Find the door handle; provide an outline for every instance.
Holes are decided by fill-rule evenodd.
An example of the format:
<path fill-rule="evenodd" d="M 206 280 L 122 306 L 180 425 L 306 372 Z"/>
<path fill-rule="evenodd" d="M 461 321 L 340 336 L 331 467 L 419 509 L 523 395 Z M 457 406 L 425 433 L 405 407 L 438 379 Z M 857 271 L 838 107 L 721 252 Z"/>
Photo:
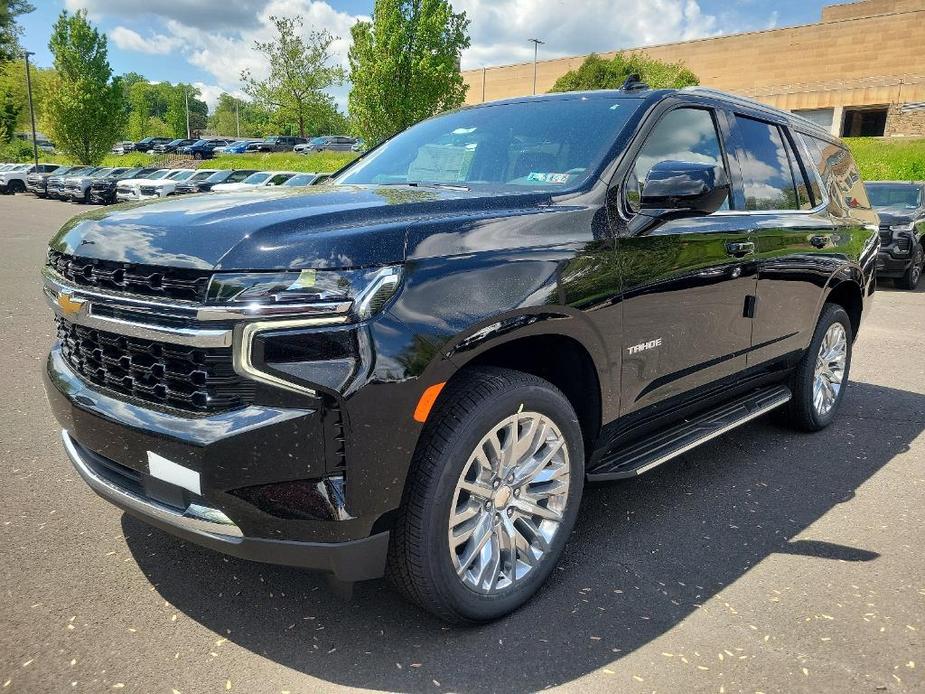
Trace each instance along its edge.
<path fill-rule="evenodd" d="M 824 248 L 830 245 L 832 237 L 828 235 L 816 235 L 811 238 L 810 242 L 812 246 L 818 249 Z"/>
<path fill-rule="evenodd" d="M 730 242 L 726 244 L 726 248 L 728 255 L 739 257 L 754 253 L 755 249 L 755 244 L 749 240 L 745 242 Z"/>

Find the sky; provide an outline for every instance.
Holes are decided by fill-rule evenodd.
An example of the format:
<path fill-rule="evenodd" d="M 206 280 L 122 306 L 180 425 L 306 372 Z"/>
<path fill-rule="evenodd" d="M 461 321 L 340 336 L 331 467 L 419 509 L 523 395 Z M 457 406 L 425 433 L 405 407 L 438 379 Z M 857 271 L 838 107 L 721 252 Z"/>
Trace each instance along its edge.
<path fill-rule="evenodd" d="M 346 65 L 351 26 L 359 19 L 367 19 L 372 11 L 373 0 L 31 0 L 37 9 L 19 20 L 24 29 L 23 44 L 39 66 L 50 66 L 53 60 L 47 47 L 51 26 L 62 10 L 88 9 L 91 20 L 108 35 L 110 62 L 116 74 L 135 71 L 154 81 L 187 82 L 197 85 L 211 108 L 223 90 L 240 95 L 240 71 L 250 69 L 259 77 L 266 69 L 252 48 L 254 41 L 271 39 L 269 16 L 302 16 L 306 30 L 326 28 L 339 39 L 333 45 L 336 60 Z M 818 22 L 822 6 L 835 0 L 775 0 L 555 0 L 451 0 L 456 11 L 465 10 L 470 21 L 471 47 L 463 53 L 462 68 L 467 69 L 532 60 L 533 46 L 526 40 L 535 37 L 546 42 L 540 49 L 540 59 L 614 50 L 709 36 Z M 348 85 L 331 91 L 341 107 L 345 107 Z"/>

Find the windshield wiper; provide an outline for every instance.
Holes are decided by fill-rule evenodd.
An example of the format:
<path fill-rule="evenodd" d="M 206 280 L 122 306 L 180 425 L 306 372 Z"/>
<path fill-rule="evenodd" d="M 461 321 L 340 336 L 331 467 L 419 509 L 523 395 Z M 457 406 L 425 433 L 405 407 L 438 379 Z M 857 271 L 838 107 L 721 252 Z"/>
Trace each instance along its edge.
<path fill-rule="evenodd" d="M 458 184 L 454 184 L 431 182 L 408 182 L 406 185 L 413 187 L 432 187 L 460 191 L 469 191 L 471 188 Z"/>

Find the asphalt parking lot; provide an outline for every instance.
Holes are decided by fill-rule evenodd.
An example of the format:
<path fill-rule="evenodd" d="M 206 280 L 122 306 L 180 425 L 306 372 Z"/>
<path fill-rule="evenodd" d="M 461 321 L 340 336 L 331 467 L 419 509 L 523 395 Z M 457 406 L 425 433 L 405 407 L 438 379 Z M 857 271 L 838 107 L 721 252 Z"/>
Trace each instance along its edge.
<path fill-rule="evenodd" d="M 395 691 L 519 692 L 550 688 L 586 692 L 909 692 L 925 690 L 925 295 L 883 289 L 856 345 L 850 388 L 837 424 L 818 435 L 794 434 L 765 417 L 636 480 L 589 489 L 563 563 L 538 598 L 516 614 L 489 626 L 467 629 L 448 628 L 400 600 L 382 581 L 360 585 L 349 603 L 331 596 L 319 575 L 232 559 L 177 541 L 119 512 L 87 489 L 65 458 L 55 423 L 47 410 L 39 374 L 53 329 L 37 280 L 48 237 L 80 207 L 23 196 L 0 197 L 0 241 L 2 245 L 0 355 L 3 413 L 0 423 L 0 468 L 4 501 L 0 509 L 0 691 L 253 692 L 305 692 L 353 688 Z"/>

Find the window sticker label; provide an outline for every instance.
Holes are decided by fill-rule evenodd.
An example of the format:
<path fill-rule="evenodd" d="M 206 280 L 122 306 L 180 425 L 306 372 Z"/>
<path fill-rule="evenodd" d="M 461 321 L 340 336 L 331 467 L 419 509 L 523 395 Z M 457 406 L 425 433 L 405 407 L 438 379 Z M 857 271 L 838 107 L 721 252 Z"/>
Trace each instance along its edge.
<path fill-rule="evenodd" d="M 528 176 L 528 180 L 548 184 L 561 185 L 567 183 L 571 174 L 564 173 L 531 172 Z"/>

